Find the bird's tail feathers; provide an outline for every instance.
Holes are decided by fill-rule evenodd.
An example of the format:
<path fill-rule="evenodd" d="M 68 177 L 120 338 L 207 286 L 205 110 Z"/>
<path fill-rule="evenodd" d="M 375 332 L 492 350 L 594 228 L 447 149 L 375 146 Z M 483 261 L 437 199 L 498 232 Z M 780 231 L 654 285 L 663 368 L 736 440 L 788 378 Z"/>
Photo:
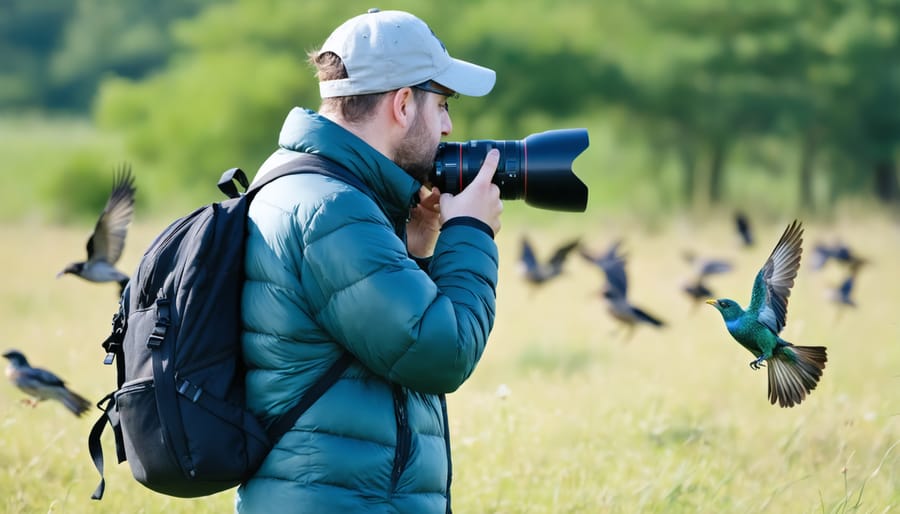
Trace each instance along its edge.
<path fill-rule="evenodd" d="M 802 402 L 808 394 L 817 386 L 827 361 L 827 352 L 824 346 L 797 346 L 788 344 L 777 349 L 772 358 L 768 359 L 768 393 L 769 399 L 772 404 L 778 403 L 780 407 L 792 407 Z"/>
<path fill-rule="evenodd" d="M 77 416 L 81 416 L 89 410 L 92 405 L 91 402 L 78 394 L 68 389 L 65 389 L 60 396 L 60 400 L 65 406 L 70 411 Z"/>

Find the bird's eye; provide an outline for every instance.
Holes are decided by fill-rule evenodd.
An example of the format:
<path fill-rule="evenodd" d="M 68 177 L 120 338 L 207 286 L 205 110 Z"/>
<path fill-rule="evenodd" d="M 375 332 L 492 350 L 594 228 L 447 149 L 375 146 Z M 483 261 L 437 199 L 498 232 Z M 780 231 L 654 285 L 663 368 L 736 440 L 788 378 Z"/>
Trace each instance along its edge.
<path fill-rule="evenodd" d="M 724 301 L 720 301 L 719 303 L 720 307 L 724 308 L 727 307 L 727 303 Z"/>

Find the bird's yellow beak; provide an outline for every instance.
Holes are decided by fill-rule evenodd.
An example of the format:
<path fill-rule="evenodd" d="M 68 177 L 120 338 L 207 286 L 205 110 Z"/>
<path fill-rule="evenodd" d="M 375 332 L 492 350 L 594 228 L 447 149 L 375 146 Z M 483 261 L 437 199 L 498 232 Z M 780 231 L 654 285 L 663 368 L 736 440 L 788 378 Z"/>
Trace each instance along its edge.
<path fill-rule="evenodd" d="M 717 300 L 715 299 L 709 299 L 704 302 L 710 305 L 716 306 L 717 302 Z"/>

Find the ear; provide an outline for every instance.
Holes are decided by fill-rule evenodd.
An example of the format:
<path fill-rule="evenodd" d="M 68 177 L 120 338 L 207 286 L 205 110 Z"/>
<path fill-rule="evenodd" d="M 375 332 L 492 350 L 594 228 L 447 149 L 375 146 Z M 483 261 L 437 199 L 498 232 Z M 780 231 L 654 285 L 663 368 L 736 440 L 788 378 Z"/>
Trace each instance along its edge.
<path fill-rule="evenodd" d="M 412 89 L 408 87 L 404 87 L 394 92 L 390 103 L 392 116 L 397 124 L 404 128 L 408 128 L 412 122 L 416 113 L 416 105 Z"/>

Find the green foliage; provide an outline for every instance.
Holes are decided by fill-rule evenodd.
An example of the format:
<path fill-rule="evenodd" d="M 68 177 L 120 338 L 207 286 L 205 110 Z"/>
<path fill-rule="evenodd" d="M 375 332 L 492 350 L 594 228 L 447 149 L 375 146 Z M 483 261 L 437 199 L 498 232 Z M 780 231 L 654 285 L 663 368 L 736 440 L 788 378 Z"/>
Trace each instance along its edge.
<path fill-rule="evenodd" d="M 708 207 L 742 204 L 779 212 L 807 211 L 829 216 L 836 201 L 873 196 L 896 206 L 900 199 L 897 160 L 900 150 L 900 111 L 895 106 L 900 77 L 900 4 L 894 0 L 814 3 L 776 0 L 742 3 L 705 0 L 576 1 L 560 4 L 541 0 L 424 3 L 404 0 L 385 7 L 410 10 L 427 21 L 455 56 L 496 68 L 499 81 L 490 96 L 453 102 L 454 139 L 517 139 L 541 130 L 581 125 L 591 130 L 592 144 L 576 165 L 587 172 L 595 209 L 641 208 L 651 220 L 681 208 L 701 213 Z M 99 129 L 124 140 L 128 158 L 135 161 L 138 178 L 154 195 L 145 199 L 149 208 L 216 198 L 213 181 L 224 168 L 238 165 L 252 172 L 274 147 L 283 118 L 294 105 L 315 108 L 319 101 L 313 72 L 304 59 L 340 23 L 372 6 L 362 1 L 303 4 L 286 0 L 152 0 L 49 2 L 12 1 L 0 20 L 0 59 L 10 65 L 0 70 L 0 108 L 89 109 Z"/>
<path fill-rule="evenodd" d="M 70 0 L 51 0 L 36 2 L 29 0 L 7 0 L 0 4 L 0 64 L 0 109 L 31 107 L 41 105 L 47 92 L 45 63 L 47 62 L 58 44 L 67 22 L 72 15 L 73 9 Z"/>
<path fill-rule="evenodd" d="M 97 198 L 108 194 L 114 166 L 127 158 L 120 138 L 110 133 L 100 133 L 89 123 L 82 119 L 58 118 L 51 120 L 35 117 L 0 118 L 0 153 L 3 157 L 0 166 L 0 180 L 4 185 L 0 190 L 0 219 L 17 221 L 36 218 L 57 221 L 82 221 L 82 217 L 95 219 L 104 203 L 97 203 Z M 63 183 L 68 182 L 65 176 L 70 170 L 83 170 L 93 165 L 91 187 L 97 187 L 89 192 L 78 186 L 79 193 L 67 190 Z M 139 212 L 145 208 L 142 202 L 137 205 Z"/>
<path fill-rule="evenodd" d="M 296 65 L 295 57 L 287 54 L 269 55 L 250 49 L 237 49 L 228 52 L 214 53 L 181 59 L 169 73 L 141 82 L 119 80 L 105 83 L 97 110 L 99 124 L 127 133 L 126 144 L 137 159 L 167 169 L 171 185 L 192 188 L 211 185 L 224 169 L 238 164 L 251 169 L 274 148 L 279 120 L 285 112 L 285 100 L 308 94 L 309 84 L 304 85 L 295 73 L 283 73 Z"/>
<path fill-rule="evenodd" d="M 82 223 L 95 221 L 105 205 L 113 182 L 112 168 L 106 166 L 105 159 L 102 155 L 92 152 L 74 153 L 59 173 L 47 180 L 41 192 L 45 202 L 53 207 L 52 218 L 57 221 Z"/>

